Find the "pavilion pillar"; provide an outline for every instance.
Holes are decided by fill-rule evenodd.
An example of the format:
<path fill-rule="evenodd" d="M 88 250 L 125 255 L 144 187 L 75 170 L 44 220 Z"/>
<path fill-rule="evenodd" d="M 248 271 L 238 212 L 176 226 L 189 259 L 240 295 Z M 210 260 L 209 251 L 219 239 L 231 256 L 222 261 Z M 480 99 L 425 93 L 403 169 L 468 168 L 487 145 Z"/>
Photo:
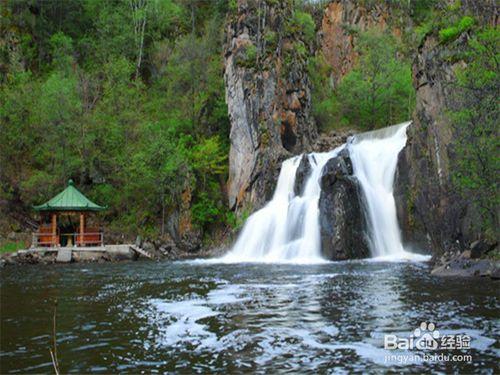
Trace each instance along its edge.
<path fill-rule="evenodd" d="M 80 241 L 79 241 L 81 246 L 84 242 L 84 224 L 85 220 L 84 215 L 83 213 L 80 213 Z"/>
<path fill-rule="evenodd" d="M 57 215 L 56 213 L 52 213 L 52 218 L 51 222 L 52 230 L 52 244 L 54 245 L 56 244 L 57 226 Z"/>

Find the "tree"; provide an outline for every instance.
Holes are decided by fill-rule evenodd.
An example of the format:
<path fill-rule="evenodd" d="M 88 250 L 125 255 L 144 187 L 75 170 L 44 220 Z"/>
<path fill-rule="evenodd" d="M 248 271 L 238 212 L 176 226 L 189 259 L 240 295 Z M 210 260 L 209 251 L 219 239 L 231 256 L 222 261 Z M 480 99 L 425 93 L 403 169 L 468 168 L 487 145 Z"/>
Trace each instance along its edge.
<path fill-rule="evenodd" d="M 356 51 L 359 55 L 359 60 L 354 69 L 344 77 L 336 91 L 340 105 L 343 121 L 356 126 L 367 129 L 374 129 L 404 121 L 410 119 L 414 98 L 414 90 L 412 84 L 410 64 L 398 57 L 396 41 L 392 35 L 372 30 L 359 35 Z"/>
<path fill-rule="evenodd" d="M 201 228 L 223 221 L 226 215 L 221 183 L 226 179 L 229 123 L 224 97 L 222 70 L 222 28 L 227 7 L 226 1 L 180 0 L 123 0 L 111 1 L 89 0 L 7 0 L 6 7 L 1 9 L 7 32 L 6 42 L 0 46 L 1 71 L 0 104 L 0 131 L 3 137 L 0 152 L 0 198 L 27 211 L 31 204 L 39 203 L 59 190 L 68 178 L 72 177 L 85 193 L 110 207 L 105 213 L 104 223 L 122 233 L 146 232 L 151 235 L 164 234 L 169 213 L 174 217 L 182 210 L 186 217 L 194 217 L 194 224 Z M 181 208 L 178 202 L 187 190 L 186 198 Z"/>
<path fill-rule="evenodd" d="M 320 53 L 309 61 L 309 72 L 313 87 L 312 94 L 312 104 L 313 114 L 320 128 L 351 127 L 363 129 L 373 129 L 398 123 L 409 119 L 414 108 L 415 92 L 412 85 L 411 64 L 399 53 L 397 40 L 390 34 L 376 30 L 369 30 L 365 32 L 358 32 L 356 38 L 356 46 L 357 60 L 353 69 L 342 78 L 339 84 L 335 87 L 331 79 L 332 68 L 328 64 Z"/>
<path fill-rule="evenodd" d="M 469 48 L 466 57 L 466 67 L 457 70 L 457 75 L 455 100 L 451 107 L 450 115 L 457 138 L 454 148 L 456 154 L 453 179 L 456 187 L 478 210 L 481 221 L 476 223 L 489 239 L 498 240 L 498 230 L 499 226 L 498 211 L 500 202 L 498 193 L 500 165 L 499 150 L 500 146 L 498 125 L 499 111 L 498 95 L 500 91 L 499 74 L 499 56 L 500 34 L 497 28 L 487 28 L 469 40 Z"/>

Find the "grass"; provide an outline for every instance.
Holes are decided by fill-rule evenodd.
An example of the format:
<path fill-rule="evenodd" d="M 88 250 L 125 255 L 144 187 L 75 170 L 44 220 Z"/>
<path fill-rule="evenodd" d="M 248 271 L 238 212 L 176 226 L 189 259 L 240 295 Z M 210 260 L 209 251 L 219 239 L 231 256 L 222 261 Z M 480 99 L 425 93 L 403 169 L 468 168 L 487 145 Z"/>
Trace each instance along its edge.
<path fill-rule="evenodd" d="M 15 242 L 8 242 L 1 245 L 0 246 L 0 254 L 7 253 L 15 252 L 26 247 L 24 242 L 22 241 L 19 241 Z"/>

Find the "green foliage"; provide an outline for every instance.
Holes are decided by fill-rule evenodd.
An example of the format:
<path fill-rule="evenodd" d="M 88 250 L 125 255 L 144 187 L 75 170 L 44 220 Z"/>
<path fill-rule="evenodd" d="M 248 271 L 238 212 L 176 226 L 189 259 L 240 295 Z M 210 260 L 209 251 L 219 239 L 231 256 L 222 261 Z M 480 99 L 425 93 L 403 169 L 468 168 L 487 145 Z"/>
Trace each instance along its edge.
<path fill-rule="evenodd" d="M 470 29 L 474 24 L 474 20 L 472 17 L 468 16 L 464 16 L 460 21 L 458 25 L 458 27 L 461 32 L 463 32 Z"/>
<path fill-rule="evenodd" d="M 460 33 L 460 31 L 458 27 L 453 26 L 445 29 L 440 30 L 439 33 L 440 40 L 445 43 L 455 39 Z"/>
<path fill-rule="evenodd" d="M 320 127 L 324 129 L 336 127 L 352 127 L 364 129 L 373 129 L 401 122 L 409 119 L 413 110 L 415 97 L 412 81 L 410 63 L 398 56 L 398 45 L 393 36 L 373 30 L 359 34 L 356 49 L 359 55 L 359 60 L 355 67 L 333 88 L 330 80 L 331 70 L 322 57 L 317 57 L 312 63 L 310 69 L 313 86 L 313 109 L 315 117 Z"/>
<path fill-rule="evenodd" d="M 428 35 L 432 32 L 435 26 L 433 20 L 429 20 L 425 22 L 424 22 L 419 25 L 415 27 L 414 32 L 416 37 L 417 43 L 418 46 L 425 38 Z"/>
<path fill-rule="evenodd" d="M 447 43 L 454 40 L 462 33 L 470 29 L 474 24 L 474 19 L 469 16 L 464 16 L 456 25 L 440 30 L 439 32 L 440 42 Z"/>
<path fill-rule="evenodd" d="M 214 201 L 207 193 L 203 192 L 199 195 L 197 200 L 192 207 L 192 213 L 193 221 L 198 227 L 207 229 L 210 224 L 212 224 L 223 222 L 226 220 L 225 213 L 226 215 L 226 210 L 223 205 Z"/>
<path fill-rule="evenodd" d="M 295 43 L 294 44 L 294 48 L 297 54 L 300 58 L 304 59 L 307 57 L 308 53 L 308 52 L 305 45 L 301 42 L 300 41 Z"/>
<path fill-rule="evenodd" d="M 257 53 L 257 49 L 255 45 L 253 44 L 251 44 L 247 46 L 245 50 L 245 61 L 250 64 L 254 64 L 256 60 Z"/>
<path fill-rule="evenodd" d="M 277 41 L 277 36 L 276 32 L 269 30 L 265 33 L 264 38 L 264 39 L 268 44 L 275 45 Z"/>
<path fill-rule="evenodd" d="M 289 31 L 291 34 L 295 33 L 302 34 L 303 38 L 306 43 L 310 44 L 314 41 L 315 37 L 315 25 L 314 21 L 309 13 L 298 10 L 296 10 L 293 15 L 292 19 L 289 21 L 288 26 Z"/>
<path fill-rule="evenodd" d="M 454 146 L 456 154 L 453 179 L 456 187 L 478 210 L 481 220 L 474 223 L 492 240 L 498 240 L 498 230 L 499 226 L 498 211 L 500 200 L 498 195 L 500 164 L 498 152 L 500 145 L 498 130 L 499 107 L 498 100 L 498 93 L 500 89 L 498 73 L 500 34 L 497 28 L 487 28 L 470 39 L 468 51 L 466 58 L 467 65 L 457 71 L 457 84 L 455 88 L 455 105 L 450 108 L 450 115 L 457 139 Z"/>
<path fill-rule="evenodd" d="M 245 222 L 248 218 L 252 212 L 248 209 L 244 209 L 238 216 L 234 211 L 227 212 L 226 217 L 226 221 L 230 227 L 234 230 L 238 230 L 242 228 Z"/>
<path fill-rule="evenodd" d="M 228 9 L 232 12 L 236 12 L 238 8 L 237 0 L 229 0 L 228 3 Z"/>
<path fill-rule="evenodd" d="M 450 2 L 447 7 L 447 10 L 451 12 L 459 11 L 461 9 L 462 5 L 462 4 L 461 0 L 457 0 Z"/>
<path fill-rule="evenodd" d="M 25 242 L 19 241 L 17 242 L 8 242 L 0 246 L 0 254 L 7 253 L 12 253 L 17 251 L 26 247 L 24 243 Z"/>
<path fill-rule="evenodd" d="M 103 214 L 105 224 L 122 232 L 158 234 L 164 231 L 169 215 L 181 210 L 191 210 L 195 223 L 204 229 L 226 219 L 221 183 L 227 179 L 227 158 L 229 123 L 224 96 L 221 44 L 224 18 L 228 5 L 224 2 L 188 2 L 167 0 L 135 1 L 55 1 L 8 0 L 2 17 L 8 31 L 9 52 L 2 55 L 2 84 L 0 88 L 0 132 L 3 138 L 0 153 L 0 190 L 2 198 L 22 202 L 26 208 L 43 201 L 60 190 L 71 176 L 85 193 L 110 209 Z M 187 202 L 181 202 L 185 193 Z"/>
<path fill-rule="evenodd" d="M 264 38 L 266 45 L 266 52 L 269 54 L 273 53 L 276 49 L 278 41 L 277 33 L 273 31 L 269 30 L 264 34 Z"/>
<path fill-rule="evenodd" d="M 335 124 L 337 119 L 336 116 L 339 110 L 337 106 L 333 88 L 330 82 L 330 78 L 332 73 L 332 69 L 325 59 L 322 53 L 320 53 L 316 56 L 309 59 L 308 66 L 308 72 L 312 87 L 311 93 L 312 97 L 312 112 L 317 124 L 321 130 L 325 130 Z"/>
<path fill-rule="evenodd" d="M 414 1 L 409 2 L 410 6 L 409 10 L 410 16 L 416 24 L 420 24 L 426 21 L 431 13 L 438 2 L 438 0 L 420 0 Z"/>
<path fill-rule="evenodd" d="M 249 68 L 253 68 L 256 66 L 257 60 L 257 52 L 258 54 L 257 47 L 253 44 L 248 44 L 243 47 L 241 51 L 237 54 L 236 59 L 236 64 L 239 66 Z"/>

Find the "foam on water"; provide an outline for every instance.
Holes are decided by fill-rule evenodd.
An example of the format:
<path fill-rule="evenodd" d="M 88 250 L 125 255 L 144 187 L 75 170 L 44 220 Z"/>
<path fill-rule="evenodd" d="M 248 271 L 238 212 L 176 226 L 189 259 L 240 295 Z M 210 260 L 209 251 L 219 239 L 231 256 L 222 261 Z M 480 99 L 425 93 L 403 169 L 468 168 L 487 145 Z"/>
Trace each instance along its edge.
<path fill-rule="evenodd" d="M 406 129 L 412 122 L 406 122 L 397 125 L 374 131 L 360 134 L 353 137 L 348 144 L 349 154 L 353 164 L 354 174 L 358 180 L 363 191 L 365 211 L 367 219 L 369 244 L 372 255 L 375 259 L 382 261 L 392 261 L 407 260 L 420 261 L 429 259 L 430 257 L 412 253 L 404 249 L 399 226 L 397 221 L 396 206 L 393 194 L 394 179 L 399 153 L 405 145 L 407 140 Z"/>
<path fill-rule="evenodd" d="M 368 222 L 367 234 L 373 261 L 426 261 L 431 257 L 413 253 L 404 249 L 398 224 L 393 189 L 394 177 L 399 153 L 406 144 L 406 130 L 410 122 L 401 124 L 370 132 L 360 134 L 351 138 L 348 143 L 327 153 L 314 153 L 307 155 L 311 168 L 304 190 L 299 196 L 294 191 L 295 179 L 301 156 L 291 158 L 283 162 L 276 188 L 272 200 L 248 218 L 233 248 L 224 257 L 201 262 L 224 263 L 255 262 L 272 263 L 313 264 L 327 262 L 321 255 L 321 251 L 318 203 L 321 191 L 319 183 L 324 165 L 346 147 L 352 160 L 354 173 L 362 188 L 364 214 Z"/>
<path fill-rule="evenodd" d="M 321 257 L 318 201 L 321 192 L 319 182 L 323 166 L 345 146 L 343 146 L 327 153 L 314 153 L 307 155 L 311 168 L 311 172 L 307 178 L 303 192 L 299 195 L 295 195 L 294 188 L 297 169 L 301 160 L 301 156 L 297 156 L 284 161 L 280 173 L 275 191 L 272 200 L 248 218 L 232 250 L 225 256 L 216 261 L 226 263 L 249 262 L 307 264 L 324 263 L 325 259 Z"/>
<path fill-rule="evenodd" d="M 289 275 L 283 283 L 233 284 L 219 280 L 219 284 L 205 295 L 185 295 L 186 299 L 177 301 L 163 301 L 159 299 L 151 299 L 146 302 L 146 312 L 142 317 L 148 317 L 150 333 L 145 349 L 153 347 L 159 350 L 167 349 L 183 351 L 188 350 L 203 356 L 230 352 L 235 354 L 234 361 L 241 368 L 254 365 L 266 366 L 276 360 L 290 359 L 287 363 L 289 370 L 295 370 L 325 366 L 336 357 L 341 358 L 348 353 L 354 353 L 362 359 L 385 367 L 400 366 L 404 367 L 420 362 L 411 354 L 417 354 L 417 350 L 388 350 L 383 348 L 384 335 L 388 330 L 377 330 L 347 339 L 346 334 L 359 325 L 347 326 L 339 320 L 338 325 L 322 322 L 320 303 L 312 298 L 306 304 L 299 302 L 310 293 L 301 292 L 301 297 L 293 297 L 300 290 L 322 290 L 321 284 L 330 283 L 332 279 L 349 273 L 321 273 L 310 275 Z M 468 334 L 472 339 L 471 348 L 479 352 L 499 352 L 494 348 L 495 340 L 486 336 L 483 330 L 466 328 L 462 329 L 439 329 L 442 335 Z M 411 336 L 412 330 L 390 330 L 389 332 L 403 338 Z M 404 362 L 386 359 L 403 354 L 409 358 Z M 228 317 L 233 317 L 238 322 L 244 318 L 246 322 L 232 327 Z M 211 318 L 218 322 L 210 323 Z"/>

